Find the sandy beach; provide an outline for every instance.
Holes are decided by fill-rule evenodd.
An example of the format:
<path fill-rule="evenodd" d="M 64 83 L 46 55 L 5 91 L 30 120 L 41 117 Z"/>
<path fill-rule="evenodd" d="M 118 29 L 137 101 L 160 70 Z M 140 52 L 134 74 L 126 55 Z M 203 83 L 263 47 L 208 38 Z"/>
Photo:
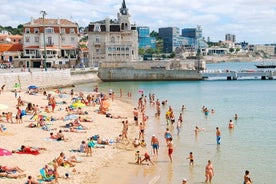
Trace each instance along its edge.
<path fill-rule="evenodd" d="M 23 116 L 23 124 L 16 124 L 13 116 L 13 123 L 7 123 L 5 117 L 1 117 L 3 121 L 1 124 L 5 126 L 6 130 L 0 135 L 1 142 L 0 147 L 10 151 L 19 149 L 22 145 L 46 148 L 46 150 L 41 150 L 39 155 L 13 153 L 11 156 L 0 156 L 1 160 L 0 165 L 4 165 L 12 167 L 17 166 L 22 169 L 27 176 L 31 175 L 34 178 L 40 178 L 40 169 L 47 164 L 51 167 L 52 160 L 58 157 L 61 152 L 64 152 L 66 156 L 76 156 L 79 162 L 73 167 L 58 167 L 58 171 L 60 178 L 58 180 L 59 183 L 102 183 L 103 176 L 106 181 L 114 179 L 114 175 L 107 174 L 111 165 L 115 162 L 119 163 L 122 159 L 134 161 L 133 149 L 132 145 L 126 146 L 114 143 L 118 135 L 122 133 L 122 121 L 127 119 L 115 118 L 108 118 L 104 115 L 98 113 L 99 105 L 82 107 L 82 110 L 88 113 L 80 117 L 90 119 L 94 122 L 82 122 L 81 124 L 89 129 L 85 133 L 63 132 L 64 136 L 69 141 L 56 141 L 50 139 L 50 132 L 56 133 L 60 130 L 66 130 L 64 125 L 74 120 L 66 120 L 46 121 L 47 126 L 52 130 L 46 131 L 39 127 L 31 128 L 27 127 L 31 123 L 35 123 L 34 119 L 30 120 L 31 115 L 27 115 Z M 73 103 L 69 94 L 71 90 L 63 92 L 68 93 L 67 98 L 59 98 L 59 95 L 53 90 L 49 92 L 56 98 L 57 105 L 54 113 L 48 113 L 44 112 L 44 108 L 48 103 L 47 97 L 40 92 L 35 95 L 30 95 L 23 90 L 17 94 L 25 102 L 24 106 L 19 106 L 23 110 L 26 108 L 27 102 L 38 105 L 42 115 L 46 117 L 53 117 L 58 119 L 66 116 L 65 108 Z M 108 98 L 109 108 L 108 112 L 115 116 L 119 116 L 126 117 L 129 122 L 129 126 L 128 135 L 130 140 L 134 139 L 138 134 L 138 127 L 134 125 L 132 112 L 133 106 L 115 97 L 114 101 Z M 86 140 L 92 136 L 98 134 L 103 139 L 108 139 L 111 143 L 103 148 L 93 148 L 92 156 L 87 156 L 83 153 L 69 151 L 73 149 L 79 149 L 81 142 Z M 8 107 L 0 109 L 0 113 L 5 112 L 12 112 L 15 117 L 17 101 L 13 92 L 3 90 L 0 96 L 0 103 Z M 120 183 L 127 182 L 128 178 L 127 171 L 131 172 L 133 167 L 125 162 L 120 167 L 124 167 L 124 175 L 120 175 Z M 0 181 L 8 184 L 23 183 L 27 181 L 27 177 L 13 179 L 2 177 Z M 64 177 L 67 172 L 69 175 L 69 180 Z M 78 92 L 75 92 L 74 98 L 78 96 Z"/>

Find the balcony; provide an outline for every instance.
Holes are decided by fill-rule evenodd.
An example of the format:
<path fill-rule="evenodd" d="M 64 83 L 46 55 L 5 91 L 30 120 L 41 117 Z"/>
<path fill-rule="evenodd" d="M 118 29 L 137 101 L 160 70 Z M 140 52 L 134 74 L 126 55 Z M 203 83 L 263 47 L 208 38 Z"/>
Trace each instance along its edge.
<path fill-rule="evenodd" d="M 54 46 L 54 43 L 52 42 L 47 42 L 46 45 L 48 47 Z"/>

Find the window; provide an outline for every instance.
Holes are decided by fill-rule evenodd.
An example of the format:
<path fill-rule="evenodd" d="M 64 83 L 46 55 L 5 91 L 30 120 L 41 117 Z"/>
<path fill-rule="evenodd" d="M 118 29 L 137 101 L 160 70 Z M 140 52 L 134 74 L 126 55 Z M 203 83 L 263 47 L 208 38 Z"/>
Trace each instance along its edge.
<path fill-rule="evenodd" d="M 96 53 L 99 54 L 100 52 L 100 50 L 98 49 L 96 49 Z"/>
<path fill-rule="evenodd" d="M 71 43 L 74 43 L 75 42 L 75 38 L 73 37 L 71 37 Z"/>
<path fill-rule="evenodd" d="M 100 43 L 100 38 L 97 37 L 96 39 L 96 43 Z"/>
<path fill-rule="evenodd" d="M 39 41 L 39 37 L 35 37 L 35 42 L 38 43 Z"/>
<path fill-rule="evenodd" d="M 25 37 L 25 42 L 28 43 L 30 42 L 30 37 Z"/>
<path fill-rule="evenodd" d="M 35 34 L 39 33 L 39 28 L 34 28 L 34 32 Z"/>
<path fill-rule="evenodd" d="M 47 37 L 47 42 L 48 40 L 47 45 L 54 45 L 52 37 Z"/>
<path fill-rule="evenodd" d="M 54 33 L 54 29 L 49 27 L 47 28 L 45 28 L 45 33 L 50 34 Z"/>
<path fill-rule="evenodd" d="M 75 33 L 75 29 L 74 28 L 70 28 L 70 34 L 74 34 Z"/>
<path fill-rule="evenodd" d="M 63 34 L 67 33 L 65 32 L 65 28 L 62 28 L 61 31 L 62 35 Z"/>
<path fill-rule="evenodd" d="M 98 25 L 95 25 L 94 30 L 94 32 L 101 32 L 101 30 L 100 25 L 96 24 Z"/>
<path fill-rule="evenodd" d="M 25 33 L 28 33 L 26 34 L 30 33 L 30 28 L 25 28 Z"/>
<path fill-rule="evenodd" d="M 65 42 L 65 37 L 63 37 L 61 38 L 62 42 Z"/>
<path fill-rule="evenodd" d="M 111 43 L 115 43 L 115 37 L 111 37 Z"/>

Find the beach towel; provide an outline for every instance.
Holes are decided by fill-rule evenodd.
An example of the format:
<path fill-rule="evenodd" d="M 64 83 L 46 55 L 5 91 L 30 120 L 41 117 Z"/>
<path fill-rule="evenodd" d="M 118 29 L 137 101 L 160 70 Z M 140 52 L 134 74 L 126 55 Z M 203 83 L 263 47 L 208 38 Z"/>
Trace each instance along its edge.
<path fill-rule="evenodd" d="M 25 151 L 24 152 L 20 151 L 15 153 L 20 154 L 28 154 L 37 155 L 41 153 L 37 150 L 34 150 L 30 148 L 25 148 Z"/>

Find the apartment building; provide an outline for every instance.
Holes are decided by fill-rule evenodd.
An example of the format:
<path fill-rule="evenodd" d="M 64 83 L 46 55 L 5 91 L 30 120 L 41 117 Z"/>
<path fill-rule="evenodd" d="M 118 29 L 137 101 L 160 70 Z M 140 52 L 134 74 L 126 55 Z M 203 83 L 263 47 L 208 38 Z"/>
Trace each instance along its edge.
<path fill-rule="evenodd" d="M 42 17 L 44 18 L 33 19 L 29 22 L 23 25 L 23 58 L 29 58 L 29 63 L 26 63 L 32 67 L 70 67 L 73 65 L 75 65 L 78 57 L 78 41 L 79 29 L 78 24 L 70 21 L 66 19 L 50 19 Z M 46 61 L 44 58 L 46 55 Z"/>

